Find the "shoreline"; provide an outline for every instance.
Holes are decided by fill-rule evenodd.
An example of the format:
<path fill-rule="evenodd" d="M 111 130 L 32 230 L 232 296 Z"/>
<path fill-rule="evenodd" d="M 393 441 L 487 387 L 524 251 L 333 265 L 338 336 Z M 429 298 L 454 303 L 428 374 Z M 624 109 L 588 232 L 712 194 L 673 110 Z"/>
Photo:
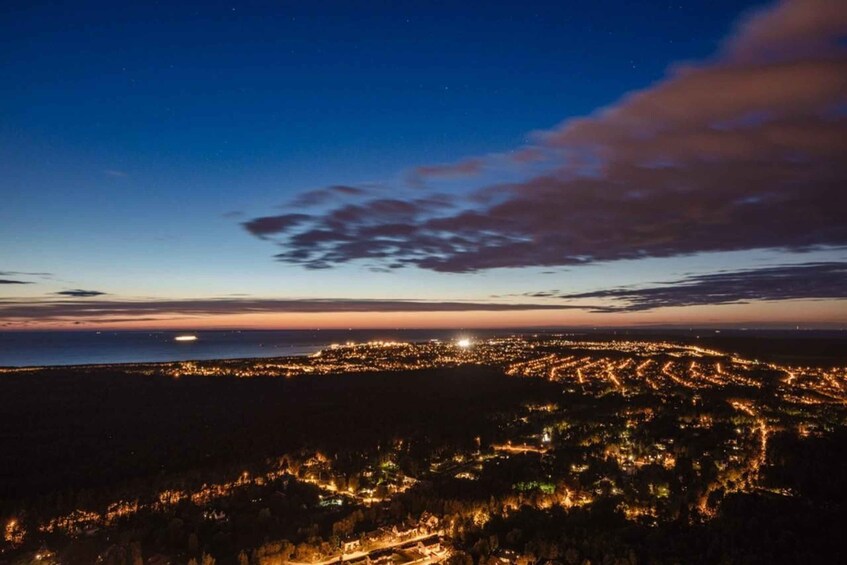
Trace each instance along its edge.
<path fill-rule="evenodd" d="M 394 340 L 412 344 L 423 344 L 429 341 L 449 341 L 465 335 L 484 340 L 498 338 L 534 335 L 550 337 L 557 335 L 566 335 L 578 341 L 586 339 L 647 340 L 664 339 L 682 344 L 701 343 L 717 347 L 727 352 L 744 350 L 743 344 L 769 344 L 765 351 L 745 351 L 746 355 L 755 357 L 757 353 L 784 361 L 790 359 L 815 363 L 844 357 L 840 354 L 833 355 L 833 343 L 839 350 L 843 341 L 847 340 L 847 333 L 818 329 L 813 336 L 809 330 L 763 330 L 753 331 L 731 330 L 659 330 L 647 331 L 631 329 L 609 331 L 598 329 L 576 333 L 565 331 L 518 331 L 514 329 L 480 331 L 440 330 L 424 335 L 422 330 L 393 330 Z M 246 343 L 218 342 L 202 339 L 203 334 L 217 334 L 230 332 L 204 331 L 195 332 L 201 339 L 181 344 L 170 340 L 151 343 L 125 344 L 116 346 L 140 349 L 151 348 L 151 357 L 164 356 L 162 347 L 174 347 L 172 358 L 98 360 L 76 362 L 0 364 L 0 373 L 10 373 L 18 371 L 95 369 L 145 367 L 165 367 L 179 363 L 254 363 L 266 360 L 302 359 L 338 344 L 365 343 L 384 340 L 369 330 L 353 330 L 349 332 L 338 332 L 340 336 L 360 338 L 356 340 L 331 339 L 329 334 L 326 341 L 297 344 L 269 345 L 262 343 Z M 201 349 L 192 357 L 177 357 L 176 353 L 187 353 L 189 348 L 215 348 L 205 352 Z M 802 351 L 815 344 L 829 344 L 828 351 Z M 92 350 L 89 357 L 108 356 L 110 352 L 108 344 L 103 350 L 105 354 Z M 143 333 L 162 335 L 176 335 L 176 332 L 163 331 Z M 252 349 L 252 351 L 225 352 L 234 345 L 236 349 Z M 140 332 L 109 332 L 111 334 L 136 335 Z M 59 357 L 63 355 L 54 351 L 45 355 Z M 46 351 L 56 345 L 44 344 Z M 795 340 L 793 346 L 785 342 Z"/>

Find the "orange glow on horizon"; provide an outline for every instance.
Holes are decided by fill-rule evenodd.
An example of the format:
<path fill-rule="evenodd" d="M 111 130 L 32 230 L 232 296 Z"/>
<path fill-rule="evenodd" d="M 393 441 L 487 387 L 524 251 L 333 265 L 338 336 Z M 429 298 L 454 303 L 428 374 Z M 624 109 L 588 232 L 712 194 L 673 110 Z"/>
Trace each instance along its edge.
<path fill-rule="evenodd" d="M 642 312 L 598 313 L 576 310 L 469 311 L 429 312 L 323 312 L 319 313 L 259 312 L 192 316 L 163 312 L 152 320 L 148 317 L 142 320 L 113 322 L 93 319 L 89 321 L 47 320 L 8 324 L 6 330 L 71 329 L 89 330 L 156 329 L 184 330 L 243 329 L 418 329 L 473 328 L 484 329 L 532 327 L 629 327 L 663 325 L 682 327 L 756 327 L 769 326 L 814 328 L 819 327 L 847 327 L 847 302 L 832 300 L 793 300 L 778 302 L 760 302 L 712 306 L 696 306 L 665 308 Z"/>

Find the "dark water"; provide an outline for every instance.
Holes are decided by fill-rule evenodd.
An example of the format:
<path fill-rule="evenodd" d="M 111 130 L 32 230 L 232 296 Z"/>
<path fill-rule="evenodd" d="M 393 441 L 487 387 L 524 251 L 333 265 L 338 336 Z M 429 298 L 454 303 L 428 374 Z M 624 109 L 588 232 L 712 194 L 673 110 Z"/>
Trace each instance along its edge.
<path fill-rule="evenodd" d="M 199 331 L 195 332 L 149 331 L 90 332 L 84 331 L 0 332 L 0 367 L 40 366 L 218 359 L 308 355 L 329 344 L 350 341 L 388 340 L 417 341 L 432 339 L 453 339 L 461 335 L 483 336 L 493 333 L 476 331 L 469 334 L 456 330 L 290 330 L 286 331 Z M 196 335 L 198 339 L 192 342 L 174 342 L 176 335 Z"/>

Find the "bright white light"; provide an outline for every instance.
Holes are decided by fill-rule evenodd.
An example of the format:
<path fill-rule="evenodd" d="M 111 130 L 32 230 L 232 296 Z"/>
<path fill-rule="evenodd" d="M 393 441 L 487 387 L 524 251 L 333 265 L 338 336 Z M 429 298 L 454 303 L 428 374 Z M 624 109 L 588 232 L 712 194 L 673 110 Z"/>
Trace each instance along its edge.
<path fill-rule="evenodd" d="M 457 345 L 461 348 L 466 348 L 470 347 L 471 343 L 470 339 L 466 338 L 462 338 L 457 341 Z"/>
<path fill-rule="evenodd" d="M 197 336 L 193 335 L 182 335 L 174 337 L 174 340 L 180 342 L 187 342 L 194 341 L 198 339 Z"/>

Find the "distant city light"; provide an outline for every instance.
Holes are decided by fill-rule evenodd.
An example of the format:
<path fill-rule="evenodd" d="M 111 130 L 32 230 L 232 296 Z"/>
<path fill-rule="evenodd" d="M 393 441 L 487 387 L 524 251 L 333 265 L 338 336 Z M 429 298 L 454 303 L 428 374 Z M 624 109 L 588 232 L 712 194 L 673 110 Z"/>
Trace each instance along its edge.
<path fill-rule="evenodd" d="M 466 338 L 462 338 L 457 341 L 457 346 L 463 348 L 467 348 L 471 346 L 471 343 L 470 339 Z"/>
<path fill-rule="evenodd" d="M 189 342 L 198 340 L 197 336 L 193 335 L 182 335 L 174 337 L 174 340 L 180 342 Z"/>

